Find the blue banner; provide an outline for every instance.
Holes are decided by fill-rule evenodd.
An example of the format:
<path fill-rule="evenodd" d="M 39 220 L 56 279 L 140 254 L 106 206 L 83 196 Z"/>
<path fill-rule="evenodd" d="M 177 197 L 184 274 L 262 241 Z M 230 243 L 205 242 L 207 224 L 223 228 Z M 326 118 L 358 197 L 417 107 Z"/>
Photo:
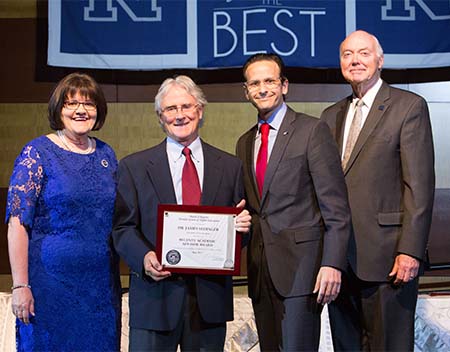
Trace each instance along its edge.
<path fill-rule="evenodd" d="M 318 67 L 339 67 L 338 47 L 346 35 L 357 29 L 363 29 L 377 36 L 385 51 L 385 68 L 416 68 L 450 66 L 450 0 L 111 0 L 50 0 L 49 5 L 49 33 L 48 64 L 54 66 L 138 70 L 180 68 L 220 68 L 241 66 L 250 55 L 260 52 L 274 52 L 282 56 L 287 66 Z"/>

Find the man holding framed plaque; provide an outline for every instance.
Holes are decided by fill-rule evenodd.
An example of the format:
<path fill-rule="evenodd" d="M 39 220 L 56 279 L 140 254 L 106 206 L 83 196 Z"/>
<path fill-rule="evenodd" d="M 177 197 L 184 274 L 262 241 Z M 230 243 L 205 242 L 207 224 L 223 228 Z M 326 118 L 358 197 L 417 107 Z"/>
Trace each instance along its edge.
<path fill-rule="evenodd" d="M 230 211 L 230 207 L 242 208 L 246 205 L 243 199 L 242 164 L 237 158 L 206 143 L 199 138 L 199 130 L 203 117 L 203 109 L 207 102 L 202 90 L 186 75 L 164 80 L 155 98 L 155 109 L 167 138 L 159 145 L 124 158 L 119 165 L 117 194 L 112 235 L 116 249 L 131 269 L 129 299 L 130 313 L 129 351 L 176 351 L 179 344 L 182 351 L 223 351 L 226 332 L 226 321 L 233 320 L 232 276 L 228 275 L 201 274 L 198 258 L 194 260 L 195 269 L 189 271 L 190 262 L 183 270 L 171 270 L 170 265 L 174 266 L 186 259 L 186 254 L 176 246 L 192 247 L 192 243 L 199 244 L 207 257 L 215 243 L 228 243 L 220 239 L 235 236 L 235 231 L 248 232 L 251 220 L 248 211 Z M 162 236 L 176 233 L 176 239 L 168 242 L 171 247 L 163 254 L 168 266 L 164 268 L 156 254 L 157 246 L 164 247 L 157 240 L 157 232 Z M 224 272 L 235 257 L 226 249 L 223 255 L 213 255 L 207 263 L 221 261 Z M 200 211 L 196 205 L 204 206 Z"/>
<path fill-rule="evenodd" d="M 258 123 L 242 136 L 237 143 L 237 155 L 244 163 L 244 183 L 253 225 L 248 250 L 248 287 L 254 310 L 261 351 L 316 351 L 319 347 L 321 312 L 322 305 L 335 299 L 340 289 L 341 271 L 345 268 L 347 243 L 350 233 L 350 214 L 345 183 L 337 147 L 327 125 L 318 119 L 292 110 L 285 104 L 284 97 L 288 91 L 288 81 L 284 74 L 284 66 L 281 58 L 273 54 L 256 54 L 248 59 L 243 69 L 245 95 L 258 111 Z"/>

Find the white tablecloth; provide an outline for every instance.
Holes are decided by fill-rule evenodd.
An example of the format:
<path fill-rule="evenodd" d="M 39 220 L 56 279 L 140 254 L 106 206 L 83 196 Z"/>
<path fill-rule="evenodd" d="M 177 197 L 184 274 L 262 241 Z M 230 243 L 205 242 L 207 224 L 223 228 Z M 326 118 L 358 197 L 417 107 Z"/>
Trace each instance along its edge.
<path fill-rule="evenodd" d="M 415 352 L 450 352 L 450 296 L 436 296 L 420 295 L 417 306 L 415 324 Z M 252 309 L 250 300 L 243 296 L 235 296 L 235 318 L 233 322 L 229 322 L 227 328 L 227 336 L 224 350 L 236 352 L 245 351 L 260 352 Z M 15 352 L 15 321 L 11 309 L 11 295 L 7 293 L 0 293 L 0 352 Z M 329 352 L 333 350 L 326 306 L 322 315 L 322 326 L 320 346 L 319 352 Z M 123 306 L 122 323 L 122 335 L 121 352 L 128 352 L 128 295 L 124 295 L 122 302 Z"/>
<path fill-rule="evenodd" d="M 446 352 L 450 351 L 450 295 L 442 296 L 436 296 L 420 295 L 417 305 L 415 320 L 415 352 L 426 352 L 430 351 L 437 352 Z"/>
<path fill-rule="evenodd" d="M 234 300 L 234 320 L 227 323 L 227 333 L 224 351 L 243 352 L 243 351 L 260 352 L 260 351 L 251 301 L 247 296 L 243 296 L 235 295 Z M 329 326 L 327 306 L 322 313 L 322 326 L 319 352 L 329 352 L 333 350 L 331 336 L 331 331 Z M 128 300 L 128 296 L 124 294 L 122 301 L 122 329 L 121 352 L 128 352 L 128 325 L 129 319 Z"/>
<path fill-rule="evenodd" d="M 11 294 L 7 293 L 0 293 L 0 351 L 5 352 L 15 351 L 15 321 L 14 317 L 12 313 L 11 300 Z"/>

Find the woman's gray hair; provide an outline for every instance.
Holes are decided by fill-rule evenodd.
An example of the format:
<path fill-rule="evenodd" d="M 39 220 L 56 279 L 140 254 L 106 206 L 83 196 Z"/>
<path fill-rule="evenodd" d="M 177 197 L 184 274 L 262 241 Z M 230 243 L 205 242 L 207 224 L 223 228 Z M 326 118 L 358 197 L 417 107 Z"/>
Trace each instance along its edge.
<path fill-rule="evenodd" d="M 198 104 L 199 104 L 203 107 L 206 106 L 207 102 L 206 98 L 203 92 L 199 86 L 189 77 L 185 75 L 180 75 L 173 78 L 169 78 L 165 80 L 161 85 L 155 97 L 155 110 L 158 115 L 160 115 L 162 110 L 161 105 L 162 100 L 169 91 L 173 86 L 178 86 L 186 90 L 188 94 L 194 97 Z"/>

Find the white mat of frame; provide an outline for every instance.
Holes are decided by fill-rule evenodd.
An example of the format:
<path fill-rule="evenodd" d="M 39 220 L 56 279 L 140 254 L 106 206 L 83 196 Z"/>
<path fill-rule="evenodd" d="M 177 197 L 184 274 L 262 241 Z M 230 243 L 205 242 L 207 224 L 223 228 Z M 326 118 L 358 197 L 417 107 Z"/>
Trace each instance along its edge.
<path fill-rule="evenodd" d="M 438 296 L 420 295 L 417 305 L 415 323 L 415 352 L 445 352 L 450 351 L 450 295 L 444 296 Z M 235 295 L 235 321 L 228 323 L 225 351 L 239 352 L 243 351 L 260 352 L 251 302 L 246 296 Z M 15 322 L 11 307 L 11 293 L 0 293 L 0 352 L 15 352 Z M 322 316 L 322 328 L 319 352 L 333 352 L 327 307 L 325 307 Z M 128 295 L 124 295 L 122 301 L 123 312 L 122 317 L 122 331 L 121 352 L 128 352 Z"/>

